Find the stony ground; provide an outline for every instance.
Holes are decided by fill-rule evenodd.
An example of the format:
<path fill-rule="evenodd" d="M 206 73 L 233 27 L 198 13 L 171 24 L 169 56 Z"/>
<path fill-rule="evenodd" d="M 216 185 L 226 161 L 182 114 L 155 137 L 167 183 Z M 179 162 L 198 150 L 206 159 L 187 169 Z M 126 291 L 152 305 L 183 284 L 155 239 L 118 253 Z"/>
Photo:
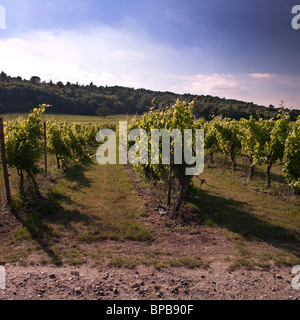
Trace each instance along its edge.
<path fill-rule="evenodd" d="M 110 268 L 102 271 L 86 266 L 76 268 L 68 266 L 58 267 L 39 267 L 23 267 L 10 265 L 6 266 L 7 277 L 6 290 L 0 290 L 0 300 L 7 300 L 137 300 L 272 300 L 300 300 L 300 291 L 293 290 L 291 283 L 293 276 L 289 267 L 270 271 L 239 271 L 229 272 L 225 270 L 221 266 L 216 264 L 207 270 L 181 268 L 165 268 L 159 271 L 152 267 L 140 266 L 134 270 Z"/>

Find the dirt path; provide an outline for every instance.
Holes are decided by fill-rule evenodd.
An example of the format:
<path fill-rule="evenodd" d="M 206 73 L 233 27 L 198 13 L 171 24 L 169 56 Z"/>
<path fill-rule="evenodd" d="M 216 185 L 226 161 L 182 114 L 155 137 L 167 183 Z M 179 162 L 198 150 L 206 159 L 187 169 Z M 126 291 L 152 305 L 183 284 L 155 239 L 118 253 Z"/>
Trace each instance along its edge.
<path fill-rule="evenodd" d="M 207 270 L 181 268 L 165 268 L 157 271 L 154 267 L 139 266 L 134 270 L 110 268 L 102 271 L 84 266 L 75 268 L 70 266 L 58 267 L 33 267 L 7 266 L 7 290 L 0 290 L 0 299 L 7 300 L 72 300 L 76 299 L 85 300 L 195 300 L 272 300 L 276 299 L 283 300 L 299 300 L 300 293 L 292 289 L 291 284 L 292 277 L 289 268 L 283 268 L 269 272 L 263 271 L 227 272 L 222 265 L 215 264 Z"/>

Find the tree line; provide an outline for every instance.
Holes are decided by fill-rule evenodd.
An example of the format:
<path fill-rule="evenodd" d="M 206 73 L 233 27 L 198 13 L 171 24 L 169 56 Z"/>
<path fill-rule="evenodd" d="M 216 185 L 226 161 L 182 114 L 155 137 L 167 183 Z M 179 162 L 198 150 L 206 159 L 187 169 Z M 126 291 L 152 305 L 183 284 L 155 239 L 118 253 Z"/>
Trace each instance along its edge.
<path fill-rule="evenodd" d="M 155 110 L 163 110 L 174 103 L 178 100 L 190 102 L 194 101 L 192 113 L 198 118 L 202 118 L 209 120 L 216 116 L 220 116 L 227 117 L 238 120 L 242 118 L 249 119 L 251 115 L 256 119 L 269 119 L 275 117 L 278 109 L 271 105 L 268 107 L 260 106 L 250 102 L 246 102 L 204 95 L 197 95 L 185 94 L 181 95 L 170 92 L 162 92 L 143 89 L 137 89 L 118 86 L 97 86 L 92 83 L 88 85 L 81 85 L 78 83 L 64 83 L 60 81 L 55 83 L 52 81 L 44 82 L 39 76 L 33 76 L 28 80 L 17 77 L 12 77 L 3 72 L 0 75 L 0 114 L 13 113 L 27 113 L 31 111 L 33 105 L 48 104 L 52 105 L 51 111 L 45 111 L 57 114 L 88 115 L 93 116 L 98 115 L 104 117 L 109 115 L 124 114 L 142 114 L 149 111 L 152 107 Z M 300 110 L 291 110 L 290 115 L 291 121 L 296 121 L 300 114 Z"/>

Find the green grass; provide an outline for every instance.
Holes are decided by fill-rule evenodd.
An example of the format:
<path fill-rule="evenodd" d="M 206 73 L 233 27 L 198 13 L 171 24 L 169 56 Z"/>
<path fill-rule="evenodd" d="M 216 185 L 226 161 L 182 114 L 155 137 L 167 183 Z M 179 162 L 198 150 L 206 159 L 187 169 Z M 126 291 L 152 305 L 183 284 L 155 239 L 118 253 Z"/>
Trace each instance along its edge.
<path fill-rule="evenodd" d="M 147 242 L 152 240 L 151 229 L 142 223 L 142 218 L 145 213 L 144 204 L 137 195 L 123 166 L 119 165 L 99 166 L 94 159 L 85 158 L 71 168 L 55 186 L 47 181 L 41 179 L 41 191 L 42 197 L 31 197 L 14 202 L 15 215 L 20 224 L 0 249 L 1 263 L 31 260 L 30 256 L 33 251 L 40 254 L 40 263 L 52 263 L 59 264 L 63 262 L 75 265 L 85 263 L 90 258 L 96 263 L 106 263 L 110 266 L 132 268 L 139 264 L 153 265 L 157 268 L 168 266 L 195 268 L 209 266 L 200 257 L 162 251 L 158 249 L 147 251 Z M 198 219 L 204 221 L 207 226 L 218 229 L 232 241 L 238 254 L 230 260 L 229 270 L 244 268 L 249 269 L 257 267 L 268 268 L 273 265 L 300 265 L 300 223 L 299 200 L 285 184 L 281 166 L 276 164 L 272 170 L 272 188 L 266 188 L 264 167 L 257 168 L 253 182 L 247 182 L 244 174 L 248 169 L 245 158 L 239 158 L 238 172 L 232 173 L 230 163 L 223 165 L 207 165 L 201 178 L 207 182 L 201 186 L 200 179 L 194 178 L 194 186 L 188 192 L 187 203 L 197 214 Z M 56 120 L 87 122 L 99 121 L 98 117 L 66 116 L 55 116 Z M 123 253 L 125 240 L 127 245 L 131 240 L 144 244 L 143 251 L 137 254 L 129 250 Z M 165 201 L 165 191 L 156 189 L 154 198 L 159 202 Z M 125 120 L 127 116 L 117 116 L 100 119 L 103 122 Z M 105 241 L 115 240 L 117 244 L 104 250 Z M 55 176 L 63 174 L 50 168 L 50 174 Z M 14 189 L 18 182 L 12 174 L 11 181 Z M 49 164 L 55 166 L 55 161 L 49 156 Z M 152 188 L 144 181 L 143 188 Z M 181 228 L 174 223 L 173 229 Z M 169 227 L 173 222 L 167 221 Z"/>
<path fill-rule="evenodd" d="M 230 271 L 234 271 L 240 268 L 246 268 L 244 269 L 249 270 L 253 269 L 253 267 L 250 262 L 246 258 L 242 257 L 237 257 L 239 258 L 236 258 L 235 262 L 229 266 L 228 270 Z"/>
<path fill-rule="evenodd" d="M 74 123 L 92 123 L 103 124 L 101 123 L 115 124 L 119 122 L 120 121 L 125 121 L 127 120 L 128 122 L 135 116 L 131 115 L 112 115 L 105 118 L 97 116 L 92 116 L 72 115 L 68 115 L 46 114 L 42 116 L 43 121 L 46 121 L 52 119 L 56 121 L 64 121 Z M 0 117 L 3 117 L 4 121 L 11 121 L 15 120 L 19 118 L 26 119 L 28 116 L 28 114 L 6 114 L 4 115 L 0 115 Z M 141 116 L 136 116 L 139 117 Z"/>
<path fill-rule="evenodd" d="M 152 238 L 149 232 L 140 222 L 138 218 L 144 213 L 142 203 L 137 200 L 136 194 L 129 181 L 126 173 L 121 166 L 115 165 L 100 166 L 94 161 L 87 160 L 87 163 L 78 164 L 69 170 L 67 174 L 53 189 L 48 195 L 48 198 L 38 204 L 37 209 L 33 210 L 27 218 L 26 222 L 33 235 L 39 238 L 45 237 L 48 233 L 46 227 L 41 225 L 43 220 L 49 222 L 49 225 L 53 224 L 52 231 L 58 228 L 58 235 L 62 230 L 71 231 L 80 241 L 95 241 L 101 239 L 114 239 L 120 241 L 127 239 L 146 241 Z"/>
<path fill-rule="evenodd" d="M 123 268 L 134 269 L 137 265 L 138 261 L 137 261 L 136 257 L 130 256 L 123 257 L 119 256 L 111 259 L 111 260 L 108 264 L 108 266 L 113 266 L 119 268 Z"/>
<path fill-rule="evenodd" d="M 237 170 L 234 174 L 232 171 L 232 163 L 228 160 L 224 163 L 224 154 L 215 154 L 215 163 L 213 166 L 207 158 L 206 162 L 206 169 L 212 169 L 216 172 L 223 176 L 225 176 L 234 181 L 241 182 L 239 183 L 247 184 L 247 187 L 253 190 L 261 192 L 275 197 L 286 202 L 294 204 L 300 206 L 300 198 L 295 195 L 293 190 L 286 183 L 283 170 L 283 166 L 279 163 L 275 163 L 272 167 L 271 172 L 271 187 L 268 187 L 266 183 L 266 174 L 267 166 L 263 165 L 258 167 L 255 167 L 254 172 L 253 181 L 247 181 L 247 177 L 249 172 L 249 161 L 247 157 L 243 156 L 239 156 L 237 160 Z"/>
<path fill-rule="evenodd" d="M 209 264 L 202 261 L 200 257 L 197 256 L 191 257 L 183 255 L 183 256 L 173 258 L 168 261 L 168 262 L 171 266 L 180 267 L 186 267 L 191 269 L 194 268 L 198 268 L 203 267 L 201 268 L 206 268 L 210 265 Z"/>
<path fill-rule="evenodd" d="M 233 241 L 237 249 L 238 255 L 237 259 L 234 263 L 232 269 L 241 266 L 248 268 L 259 264 L 266 265 L 270 263 L 275 264 L 300 264 L 300 221 L 299 204 L 298 199 L 291 198 L 288 202 L 282 197 L 278 197 L 273 193 L 266 193 L 255 188 L 253 183 L 247 183 L 246 179 L 241 177 L 240 172 L 234 173 L 223 169 L 222 174 L 220 168 L 216 168 L 209 166 L 204 171 L 201 178 L 206 180 L 205 185 L 200 185 L 200 180 L 195 178 L 194 181 L 194 186 L 189 192 L 188 199 L 188 204 L 197 214 L 199 219 L 203 221 L 209 226 L 218 228 Z M 268 261 L 262 259 L 260 254 L 263 252 L 270 255 Z M 260 251 L 254 248 L 256 247 L 265 251 Z M 257 176 L 256 184 L 260 182 Z"/>
<path fill-rule="evenodd" d="M 210 265 L 206 262 L 202 261 L 201 257 L 197 256 L 188 256 L 184 254 L 165 252 L 157 250 L 133 255 L 128 255 L 120 254 L 113 256 L 109 259 L 108 266 L 112 266 L 120 268 L 127 268 L 132 269 L 139 265 L 153 265 L 156 269 L 160 269 L 164 267 L 170 267 L 168 266 L 177 267 L 184 267 L 192 269 L 195 268 L 206 268 Z"/>
<path fill-rule="evenodd" d="M 86 261 L 85 255 L 84 254 L 81 249 L 77 246 L 74 247 L 69 249 L 64 252 L 66 262 L 69 264 L 76 265 L 80 265 L 85 263 Z"/>
<path fill-rule="evenodd" d="M 27 209 L 25 210 L 21 201 L 19 209 L 15 214 L 20 225 L 13 233 L 10 238 L 10 245 L 16 256 L 20 245 L 36 243 L 40 251 L 44 253 L 50 262 L 57 264 L 64 262 L 75 264 L 85 263 L 86 258 L 82 249 L 85 245 L 103 240 L 113 240 L 121 242 L 125 240 L 142 241 L 149 241 L 152 237 L 150 228 L 142 224 L 141 218 L 144 213 L 144 206 L 137 196 L 122 165 L 112 165 L 102 166 L 97 163 L 95 159 L 84 159 L 69 170 L 65 176 L 43 198 L 33 197 L 27 203 Z M 12 261 L 7 253 L 7 262 Z"/>

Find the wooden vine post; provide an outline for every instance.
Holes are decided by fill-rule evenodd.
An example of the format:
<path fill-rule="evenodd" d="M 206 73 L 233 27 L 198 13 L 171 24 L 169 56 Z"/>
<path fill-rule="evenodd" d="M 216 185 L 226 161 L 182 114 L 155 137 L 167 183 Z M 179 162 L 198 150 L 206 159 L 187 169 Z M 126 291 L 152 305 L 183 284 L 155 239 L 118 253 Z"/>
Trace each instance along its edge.
<path fill-rule="evenodd" d="M 45 175 L 46 179 L 48 175 L 47 166 L 47 135 L 46 131 L 47 129 L 46 122 L 44 122 L 44 154 L 45 170 Z"/>
<path fill-rule="evenodd" d="M 4 131 L 3 120 L 4 119 L 0 118 L 0 142 L 1 154 L 3 170 L 4 179 L 6 194 L 7 202 L 10 206 L 12 200 L 11 196 L 9 180 L 9 176 L 8 172 L 5 147 Z"/>

